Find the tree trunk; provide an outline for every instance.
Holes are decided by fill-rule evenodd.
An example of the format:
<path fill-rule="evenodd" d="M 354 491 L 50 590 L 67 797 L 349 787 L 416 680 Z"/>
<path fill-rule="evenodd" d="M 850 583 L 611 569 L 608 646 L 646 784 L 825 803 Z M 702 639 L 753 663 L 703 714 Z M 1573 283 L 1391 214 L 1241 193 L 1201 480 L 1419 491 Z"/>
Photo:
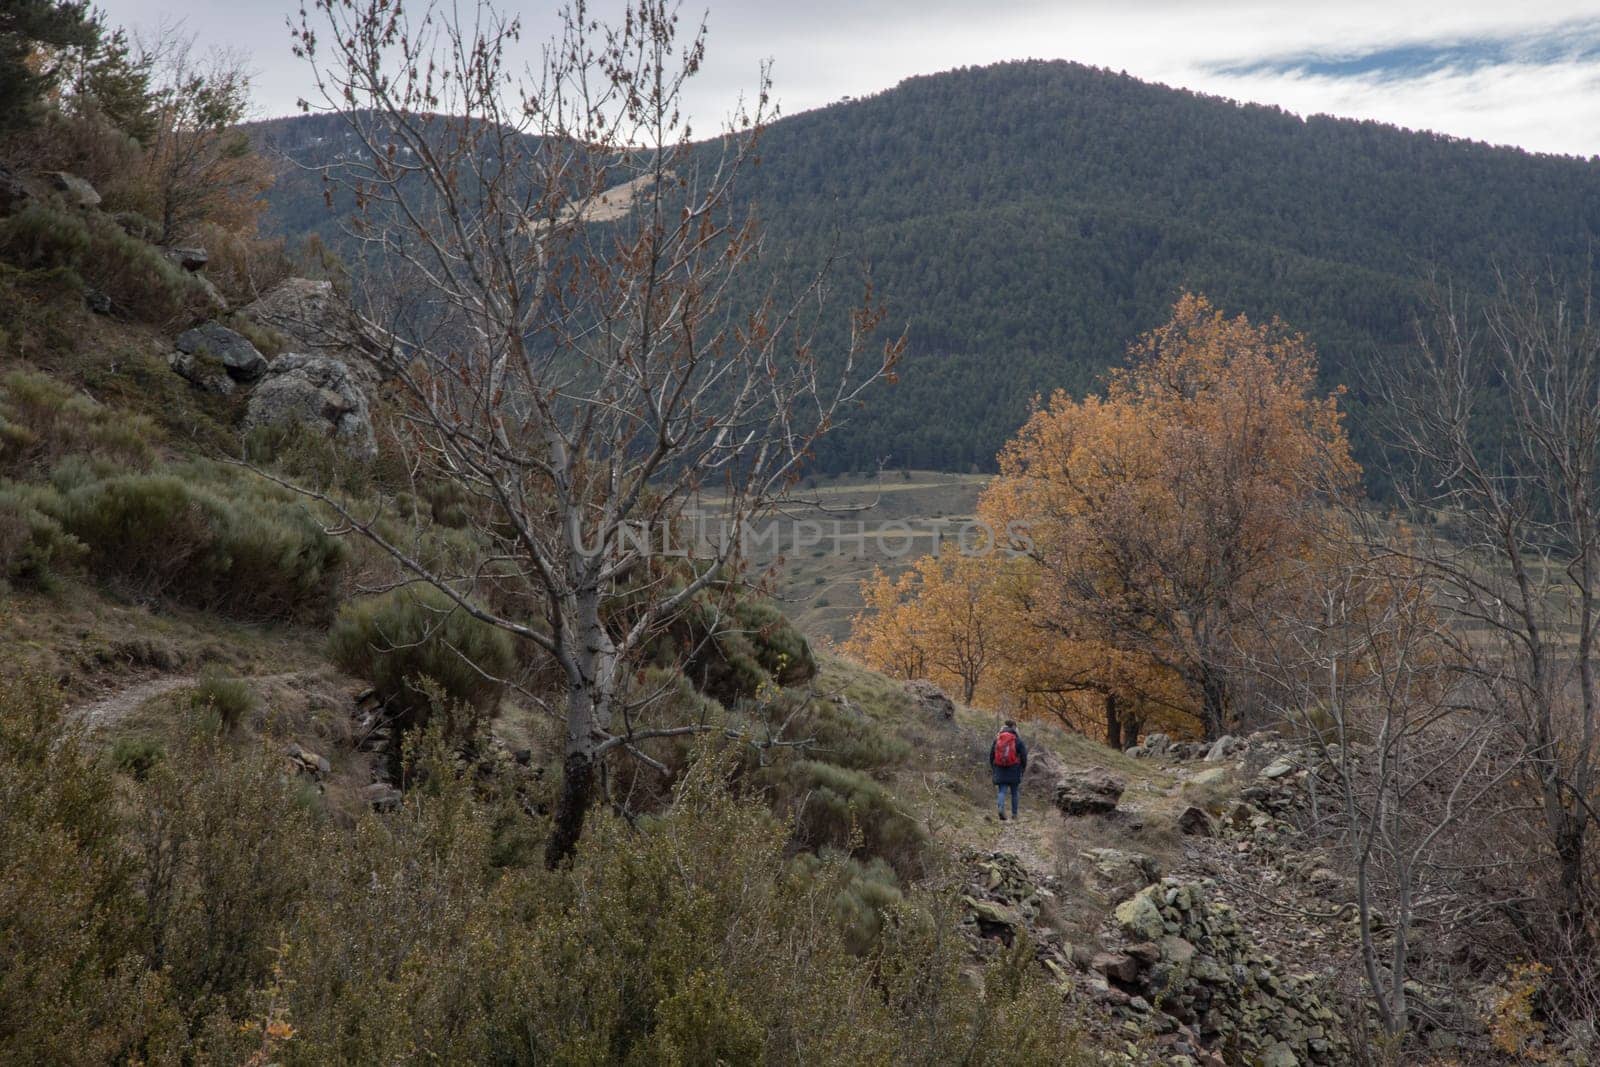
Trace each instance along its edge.
<path fill-rule="evenodd" d="M 1106 693 L 1104 702 L 1106 745 L 1120 752 L 1132 742 L 1132 738 L 1124 739 L 1123 722 L 1119 709 L 1117 696 L 1113 693 Z"/>
<path fill-rule="evenodd" d="M 1205 740 L 1215 740 L 1223 735 L 1228 718 L 1228 699 L 1226 686 L 1222 678 L 1208 668 L 1203 668 L 1200 680 L 1202 702 L 1202 726 Z"/>
<path fill-rule="evenodd" d="M 562 786 L 555 814 L 553 830 L 547 844 L 544 858 L 547 869 L 556 869 L 571 856 L 581 835 L 584 821 L 592 799 L 596 772 L 595 761 L 589 753 L 582 751 L 570 751 L 564 759 Z"/>

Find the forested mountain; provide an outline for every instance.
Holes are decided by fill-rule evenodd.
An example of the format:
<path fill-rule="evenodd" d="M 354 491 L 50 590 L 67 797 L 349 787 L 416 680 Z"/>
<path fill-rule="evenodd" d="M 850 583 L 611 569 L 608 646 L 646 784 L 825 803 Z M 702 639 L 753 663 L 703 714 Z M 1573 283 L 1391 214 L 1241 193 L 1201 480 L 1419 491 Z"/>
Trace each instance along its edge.
<path fill-rule="evenodd" d="M 1055 388 L 1084 389 L 1122 353 L 1128 340 L 1162 320 L 1182 289 L 1200 290 L 1225 310 L 1280 317 L 1311 335 L 1328 382 L 1357 382 L 1357 368 L 1406 343 L 1420 278 L 1434 271 L 1470 288 L 1486 287 L 1494 268 L 1534 263 L 1581 269 L 1600 227 L 1600 162 L 1543 156 L 1373 123 L 1294 114 L 1144 83 L 1130 77 L 1065 62 L 1024 62 L 912 78 L 887 92 L 786 118 L 773 125 L 745 193 L 759 202 L 774 265 L 800 273 L 834 254 L 842 265 L 869 264 L 880 295 L 911 334 L 900 383 L 881 392 L 864 415 L 826 441 L 825 468 L 864 469 L 876 463 L 953 469 L 987 465 L 1025 416 L 1031 396 Z M 270 225 L 290 237 L 330 226 L 317 181 L 303 172 L 287 174 L 274 191 Z M 312 161 L 337 139 L 327 119 L 301 118 L 261 124 L 258 134 L 295 157 Z"/>

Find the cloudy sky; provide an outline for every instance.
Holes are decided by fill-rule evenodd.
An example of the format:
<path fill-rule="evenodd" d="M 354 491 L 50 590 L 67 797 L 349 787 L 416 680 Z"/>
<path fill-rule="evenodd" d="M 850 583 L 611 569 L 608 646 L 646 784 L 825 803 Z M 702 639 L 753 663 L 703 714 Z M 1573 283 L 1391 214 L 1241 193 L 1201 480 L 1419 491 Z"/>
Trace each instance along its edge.
<path fill-rule="evenodd" d="M 683 4 L 685 18 L 706 14 L 710 54 L 689 102 L 702 128 L 725 115 L 738 91 L 751 87 L 762 59 L 772 60 L 776 97 L 787 114 L 883 89 L 910 75 L 1018 58 L 1068 59 L 1130 73 L 1143 79 L 1310 113 L 1368 118 L 1538 151 L 1588 156 L 1600 154 L 1600 0 L 1009 0 L 714 0 Z M 285 18 L 299 4 L 269 0 L 100 0 L 110 20 L 140 31 L 177 21 L 204 46 L 230 47 L 246 54 L 255 74 L 260 117 L 291 113 L 308 86 L 305 71 L 290 54 Z M 502 7 L 522 14 L 529 43 L 548 34 L 555 2 L 503 0 Z M 621 0 L 590 0 L 599 14 L 618 8 Z"/>

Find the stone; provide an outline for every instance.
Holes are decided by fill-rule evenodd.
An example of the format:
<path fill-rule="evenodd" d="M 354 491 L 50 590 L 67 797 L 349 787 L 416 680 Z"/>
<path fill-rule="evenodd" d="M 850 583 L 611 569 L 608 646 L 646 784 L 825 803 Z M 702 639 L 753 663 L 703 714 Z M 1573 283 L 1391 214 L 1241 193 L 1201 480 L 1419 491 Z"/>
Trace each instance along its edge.
<path fill-rule="evenodd" d="M 1126 785 L 1120 778 L 1103 769 L 1095 768 L 1071 774 L 1058 782 L 1054 794 L 1054 804 L 1066 816 L 1079 816 L 1108 813 L 1115 810 Z"/>
<path fill-rule="evenodd" d="M 1194 806 L 1190 806 L 1184 810 L 1177 820 L 1180 831 L 1187 836 L 1215 837 L 1215 827 L 1210 815 L 1201 808 Z"/>
<path fill-rule="evenodd" d="M 98 289 L 90 287 L 85 289 L 84 294 L 85 305 L 91 312 L 101 315 L 110 315 L 113 309 L 113 305 L 109 295 Z"/>
<path fill-rule="evenodd" d="M 326 356 L 293 353 L 280 356 L 267 365 L 265 378 L 253 389 L 243 423 L 246 433 L 259 426 L 294 423 L 329 434 L 352 456 L 365 462 L 376 458 L 377 449 L 366 397 L 343 362 Z"/>
<path fill-rule="evenodd" d="M 1268 764 L 1260 773 L 1260 777 L 1269 780 L 1276 780 L 1287 776 L 1295 772 L 1298 768 L 1296 762 L 1288 756 L 1281 756 Z"/>
<path fill-rule="evenodd" d="M 297 351 L 332 357 L 345 363 L 349 372 L 360 386 L 370 388 L 380 381 L 375 362 L 384 347 L 363 329 L 349 306 L 337 293 L 330 282 L 301 278 L 292 278 L 284 281 L 257 300 L 241 309 L 243 315 L 284 335 Z"/>
<path fill-rule="evenodd" d="M 289 742 L 285 748 L 285 754 L 297 770 L 319 777 L 325 776 L 331 772 L 331 766 L 328 760 L 319 754 L 306 749 L 294 742 Z"/>
<path fill-rule="evenodd" d="M 1162 873 L 1159 863 L 1151 857 L 1136 853 L 1112 848 L 1090 848 L 1079 853 L 1080 857 L 1089 864 L 1089 882 L 1111 903 L 1121 902 L 1139 890 L 1160 880 Z"/>
<path fill-rule="evenodd" d="M 1208 762 L 1218 762 L 1226 759 L 1248 748 L 1248 743 L 1234 735 L 1223 735 L 1215 741 L 1203 758 Z"/>
<path fill-rule="evenodd" d="M 174 247 L 162 247 L 161 252 L 168 260 L 187 272 L 194 273 L 203 269 L 209 261 L 209 255 L 204 248 L 195 246 L 189 247 Z"/>
<path fill-rule="evenodd" d="M 82 178 L 64 171 L 58 171 L 48 175 L 49 184 L 72 206 L 87 210 L 97 208 L 101 202 L 101 196 L 89 182 Z"/>
<path fill-rule="evenodd" d="M 202 355 L 196 355 L 175 351 L 168 356 L 169 367 L 196 388 L 215 395 L 229 395 L 235 390 L 235 383 L 218 361 Z"/>
<path fill-rule="evenodd" d="M 374 782 L 363 788 L 360 795 L 363 801 L 373 808 L 380 811 L 389 811 L 398 808 L 403 798 L 402 792 L 385 782 Z"/>
<path fill-rule="evenodd" d="M 1166 755 L 1171 746 L 1171 740 L 1169 736 L 1160 732 L 1147 734 L 1143 741 L 1142 746 L 1147 755 L 1157 757 Z"/>
<path fill-rule="evenodd" d="M 1129 984 L 1137 980 L 1140 968 L 1138 962 L 1126 954 L 1120 953 L 1103 952 L 1095 955 L 1091 963 L 1091 969 L 1104 975 L 1109 979 L 1124 984 Z"/>
<path fill-rule="evenodd" d="M 1229 776 L 1229 769 L 1222 767 L 1210 767 L 1195 772 L 1189 780 L 1190 784 L 1194 786 L 1208 786 L 1222 782 Z"/>
<path fill-rule="evenodd" d="M 1154 942 L 1166 935 L 1166 924 L 1153 894 L 1160 886 L 1151 886 L 1142 890 L 1116 908 L 1114 912 L 1115 919 L 1128 935 L 1142 941 Z"/>
<path fill-rule="evenodd" d="M 925 679 L 914 679 L 906 682 L 904 688 L 915 704 L 919 713 L 924 717 L 939 722 L 949 722 L 954 719 L 955 711 L 954 703 L 937 684 Z"/>
<path fill-rule="evenodd" d="M 248 382 L 258 380 L 267 370 L 267 361 L 248 339 L 218 322 L 213 321 L 185 331 L 176 338 L 175 345 L 181 353 L 198 356 L 203 355 L 219 360 L 230 377 L 237 381 Z"/>

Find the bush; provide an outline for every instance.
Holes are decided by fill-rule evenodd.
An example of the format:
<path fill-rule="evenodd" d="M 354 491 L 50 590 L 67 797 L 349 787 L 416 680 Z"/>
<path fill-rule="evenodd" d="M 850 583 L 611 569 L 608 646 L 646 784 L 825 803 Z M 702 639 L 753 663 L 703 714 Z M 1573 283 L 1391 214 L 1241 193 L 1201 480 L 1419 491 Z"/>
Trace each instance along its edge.
<path fill-rule="evenodd" d="M 1012 952 L 984 965 L 969 957 L 954 891 L 904 893 L 896 902 L 883 866 L 828 859 L 791 862 L 785 829 L 763 806 L 733 797 L 713 760 L 697 761 L 664 814 L 632 825 L 598 810 L 570 869 L 495 867 L 494 826 L 508 816 L 539 826 L 504 797 L 478 790 L 431 733 L 419 747 L 429 782 L 392 815 L 362 814 L 351 828 L 316 819 L 270 750 L 231 751 L 204 735 L 185 738 L 172 758 L 151 758 L 141 783 L 120 783 L 79 748 L 48 685 L 0 673 L 0 965 L 0 1061 L 22 1063 L 470 1063 L 945 1062 L 954 1048 L 973 1066 L 1085 1063 L 1070 1009 L 1021 938 Z M 871 941 L 851 941 L 855 899 L 878 919 Z"/>
<path fill-rule="evenodd" d="M 17 370 L 0 376 L 0 470 L 16 476 L 46 469 L 64 457 L 75 454 L 120 466 L 143 469 L 153 461 L 158 434 L 151 421 L 142 416 L 112 410 L 41 373 Z"/>
<path fill-rule="evenodd" d="M 830 848 L 854 856 L 878 857 L 888 862 L 900 873 L 911 878 L 921 873 L 926 835 L 919 824 L 899 807 L 889 789 L 862 772 L 814 760 L 798 760 L 770 769 L 766 778 L 776 786 L 778 804 L 793 817 L 795 835 L 802 844 L 815 850 Z"/>
<path fill-rule="evenodd" d="M 157 741 L 147 738 L 133 738 L 123 737 L 114 742 L 111 752 L 111 764 L 119 771 L 141 781 L 145 780 L 156 764 L 166 757 L 164 747 Z"/>
<path fill-rule="evenodd" d="M 727 705 L 752 698 L 766 685 L 792 686 L 805 683 L 816 674 L 816 660 L 805 638 L 774 605 L 743 592 L 729 604 L 718 603 L 709 593 L 699 596 L 675 623 L 656 655 L 658 663 L 686 655 L 685 671 L 702 691 Z"/>
<path fill-rule="evenodd" d="M 189 695 L 192 708 L 214 717 L 221 732 L 231 733 L 257 708 L 257 701 L 254 693 L 247 682 L 218 672 L 207 671 Z"/>
<path fill-rule="evenodd" d="M 164 325 L 195 319 L 212 305 L 203 282 L 172 263 L 155 247 L 124 231 L 114 219 L 99 213 L 74 212 L 35 202 L 0 222 L 0 259 L 28 271 L 66 269 L 110 298 L 115 312 L 134 320 Z"/>
<path fill-rule="evenodd" d="M 447 730 L 453 741 L 470 739 L 483 717 L 493 712 L 504 687 L 497 679 L 508 676 L 515 664 L 512 642 L 506 633 L 463 612 L 436 588 L 418 585 L 345 606 L 329 632 L 329 657 L 346 671 L 371 682 L 385 708 L 402 731 L 427 724 L 435 713 L 456 718 L 461 711 L 465 714 Z"/>
<path fill-rule="evenodd" d="M 0 579 L 21 586 L 43 591 L 51 590 L 61 572 L 78 564 L 86 554 L 85 546 L 61 527 L 60 523 L 39 508 L 39 501 L 49 495 L 48 491 L 0 484 Z"/>
<path fill-rule="evenodd" d="M 320 620 L 329 616 L 336 597 L 338 575 L 348 553 L 343 543 L 325 532 L 308 510 L 246 485 L 235 486 L 232 498 L 176 474 L 128 475 L 83 484 L 63 495 L 58 518 L 65 530 L 86 544 L 91 569 L 136 595 L 165 596 L 196 606 L 245 618 Z"/>

